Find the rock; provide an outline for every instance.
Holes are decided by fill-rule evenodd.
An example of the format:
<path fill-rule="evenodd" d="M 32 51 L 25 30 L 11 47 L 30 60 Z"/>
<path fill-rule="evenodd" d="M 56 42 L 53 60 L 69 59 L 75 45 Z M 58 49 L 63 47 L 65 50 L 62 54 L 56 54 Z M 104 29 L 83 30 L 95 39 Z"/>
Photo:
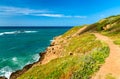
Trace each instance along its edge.
<path fill-rule="evenodd" d="M 39 53 L 40 57 L 39 61 L 37 62 L 40 62 L 44 59 L 46 52 L 41 52 L 43 53 Z"/>
<path fill-rule="evenodd" d="M 102 28 L 105 30 L 107 30 L 111 28 L 112 27 L 111 24 L 109 24 L 104 27 Z"/>
<path fill-rule="evenodd" d="M 102 28 L 105 30 L 107 30 L 107 28 L 105 27 Z"/>
<path fill-rule="evenodd" d="M 50 45 L 50 46 L 54 46 L 55 44 L 55 42 L 53 40 Z"/>
<path fill-rule="evenodd" d="M 8 79 L 6 77 L 2 76 L 0 76 L 0 79 Z"/>
<path fill-rule="evenodd" d="M 73 55 L 73 53 L 70 53 L 70 55 Z"/>
<path fill-rule="evenodd" d="M 107 29 L 111 28 L 111 25 L 109 23 L 106 27 Z"/>
<path fill-rule="evenodd" d="M 18 70 L 12 73 L 10 77 L 10 79 L 15 79 L 19 77 L 20 76 L 34 65 L 32 64 L 28 64 L 30 65 L 26 65 L 22 70 Z"/>

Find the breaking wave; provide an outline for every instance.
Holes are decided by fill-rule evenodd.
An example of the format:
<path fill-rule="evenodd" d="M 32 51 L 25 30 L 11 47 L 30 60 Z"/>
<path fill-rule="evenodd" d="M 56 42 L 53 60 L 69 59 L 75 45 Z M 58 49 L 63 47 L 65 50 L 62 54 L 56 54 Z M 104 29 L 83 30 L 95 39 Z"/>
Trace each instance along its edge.
<path fill-rule="evenodd" d="M 0 70 L 0 75 L 5 76 L 5 77 L 9 79 L 10 76 L 13 71 L 12 70 L 9 66 L 6 66 L 1 69 Z M 3 75 L 3 74 L 4 74 L 5 75 Z"/>
<path fill-rule="evenodd" d="M 10 32 L 2 32 L 1 31 L 0 36 L 5 35 L 14 34 L 27 33 L 35 33 L 39 31 L 12 31 Z"/>
<path fill-rule="evenodd" d="M 10 76 L 12 72 L 16 71 L 17 70 L 21 69 L 26 65 L 30 64 L 39 60 L 40 57 L 39 54 L 33 54 L 35 55 L 31 55 L 24 57 L 15 57 L 4 59 L 3 58 L 0 62 L 0 64 L 9 63 L 11 63 L 11 65 L 7 65 L 4 67 L 0 68 L 0 76 L 4 76 L 9 79 Z"/>

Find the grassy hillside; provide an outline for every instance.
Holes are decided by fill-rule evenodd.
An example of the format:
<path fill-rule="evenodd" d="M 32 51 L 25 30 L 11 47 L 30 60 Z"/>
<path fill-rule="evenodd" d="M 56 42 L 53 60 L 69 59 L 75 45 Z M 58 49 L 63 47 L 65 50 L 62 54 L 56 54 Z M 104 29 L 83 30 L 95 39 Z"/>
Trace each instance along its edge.
<path fill-rule="evenodd" d="M 107 45 L 99 40 L 96 40 L 96 38 L 93 34 L 85 33 L 85 34 L 78 36 L 75 37 L 70 39 L 66 44 L 65 46 L 64 44 L 64 49 L 62 53 L 63 57 L 55 59 L 44 65 L 39 65 L 32 68 L 24 74 L 17 79 L 21 79 L 53 79 L 68 79 L 72 77 L 74 79 L 80 79 L 78 78 L 86 79 L 90 78 L 92 74 L 98 70 L 102 63 L 104 63 L 105 58 L 107 57 L 109 53 L 109 49 Z"/>
<path fill-rule="evenodd" d="M 45 64 L 40 64 L 36 66 L 34 66 L 29 70 L 19 77 L 16 79 L 90 79 L 94 73 L 98 71 L 101 66 L 104 62 L 107 56 L 108 58 L 109 54 L 109 48 L 107 44 L 102 41 L 97 39 L 93 33 L 94 32 L 100 33 L 109 37 L 113 40 L 115 44 L 120 45 L 120 15 L 116 15 L 118 16 L 113 16 L 106 18 L 105 18 L 94 24 L 88 25 L 86 27 L 83 31 L 85 32 L 80 32 L 83 34 L 77 34 L 76 33 L 82 30 L 79 30 L 85 27 L 84 26 L 80 26 L 74 27 L 62 35 L 61 36 L 58 40 L 62 39 L 58 44 L 62 46 L 62 51 L 59 52 L 60 54 L 58 58 L 54 59 L 49 62 Z M 106 79 L 110 79 L 112 78 L 108 76 Z M 74 37 L 71 36 L 75 34 L 77 35 L 75 35 Z M 57 54 L 59 53 L 54 53 Z"/>
<path fill-rule="evenodd" d="M 114 43 L 118 45 L 120 45 L 120 15 L 116 15 L 118 16 L 111 16 L 107 18 L 101 20 L 96 24 L 98 24 L 97 27 L 100 33 L 109 37 L 112 39 L 113 39 Z"/>

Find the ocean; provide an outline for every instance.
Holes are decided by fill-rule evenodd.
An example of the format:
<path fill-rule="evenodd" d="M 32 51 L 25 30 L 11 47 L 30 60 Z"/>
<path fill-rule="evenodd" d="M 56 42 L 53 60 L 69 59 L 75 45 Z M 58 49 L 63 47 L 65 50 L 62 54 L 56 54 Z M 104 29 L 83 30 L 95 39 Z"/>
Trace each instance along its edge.
<path fill-rule="evenodd" d="M 63 34 L 65 32 L 71 28 L 69 27 L 3 27 L 5 28 L 1 27 L 0 28 L 0 76 L 4 76 L 8 78 L 9 78 L 10 74 L 15 71 L 19 69 L 22 69 L 25 65 L 38 61 L 39 57 L 39 53 L 44 51 L 50 44 L 51 40 L 56 36 Z"/>

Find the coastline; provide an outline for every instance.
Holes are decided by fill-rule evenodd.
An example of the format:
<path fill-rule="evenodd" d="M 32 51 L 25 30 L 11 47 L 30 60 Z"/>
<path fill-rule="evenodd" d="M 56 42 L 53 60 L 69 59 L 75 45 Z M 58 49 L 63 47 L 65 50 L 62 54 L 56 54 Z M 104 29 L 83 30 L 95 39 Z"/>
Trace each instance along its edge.
<path fill-rule="evenodd" d="M 71 27 L 67 27 L 66 29 L 63 30 L 63 28 L 65 28 L 65 27 L 62 27 L 62 29 L 60 30 L 60 32 L 56 32 L 56 31 L 53 32 L 52 31 L 56 29 L 55 26 L 53 30 L 49 30 L 53 33 L 55 32 L 56 34 L 53 34 L 50 37 L 48 37 L 50 39 L 48 40 L 49 44 L 47 44 L 45 43 L 45 44 L 43 43 L 45 46 L 44 50 L 41 51 L 41 50 L 37 50 L 38 53 L 37 53 L 37 57 L 39 58 L 36 60 L 32 62 L 27 64 L 26 65 L 24 64 L 24 65 L 22 65 L 22 68 L 19 68 L 16 70 L 11 71 L 11 73 L 7 76 L 3 74 L 3 75 L 0 76 L 0 79 L 4 79 L 5 77 L 7 78 L 10 79 L 10 77 L 12 74 L 19 73 L 23 72 L 25 70 L 26 71 L 29 69 L 29 67 L 31 68 L 31 66 L 29 66 L 30 65 L 34 64 L 39 62 L 39 65 L 41 60 L 41 63 L 44 63 L 44 62 L 42 62 L 41 58 L 40 57 L 45 58 L 42 56 L 40 54 L 44 52 L 44 53 L 47 52 L 53 49 L 53 48 L 51 48 L 53 45 L 52 45 L 53 41 L 55 41 L 56 38 L 59 37 L 59 35 L 61 35 L 62 33 L 65 33 L 68 30 L 68 28 L 71 28 Z M 53 58 L 55 58 L 58 57 L 55 55 L 53 53 L 54 57 Z M 38 49 L 41 49 L 42 46 L 40 45 L 39 46 L 41 46 L 41 47 L 38 47 Z M 47 57 L 47 61 L 49 61 L 50 59 L 48 59 L 49 57 Z M 19 61 L 22 61 L 20 58 Z M 32 51 L 34 55 L 34 51 Z M 47 32 L 47 30 L 45 30 Z M 37 39 L 38 37 L 36 37 Z M 37 51 L 35 50 L 35 52 Z M 45 59 L 44 61 L 46 61 Z M 8 72 L 7 70 L 6 72 Z M 46 38 L 43 38 L 46 39 Z M 14 62 L 14 61 L 11 61 Z M 40 34 L 40 35 L 42 35 Z M 51 53 L 52 54 L 52 52 Z M 29 56 L 27 55 L 27 56 Z M 41 28 L 41 27 L 40 27 Z M 42 29 L 43 30 L 43 29 Z M 39 30 L 38 31 L 39 31 Z M 11 32 L 11 31 L 10 31 Z M 41 36 L 40 36 L 41 37 Z M 47 42 L 47 41 L 46 42 Z M 17 52 L 17 51 L 16 51 Z M 31 57 L 30 57 L 31 58 Z M 19 62 L 18 62 L 19 63 Z M 21 64 L 21 63 L 20 63 Z M 28 66 L 27 66 L 28 65 Z M 27 67 L 26 66 L 27 66 Z M 25 67 L 25 68 L 24 68 Z M 14 69 L 14 68 L 13 68 Z M 25 69 L 26 68 L 26 69 Z M 23 69 L 24 69 L 24 70 Z"/>
<path fill-rule="evenodd" d="M 13 74 L 11 74 L 9 79 L 18 79 L 16 78 L 23 74 L 27 71 L 34 65 L 38 63 L 43 60 L 45 54 L 46 53 L 42 52 L 40 53 L 39 54 L 40 57 L 39 60 L 36 62 L 31 63 L 33 64 L 29 64 L 25 66 L 20 70 L 18 70 L 14 72 L 11 73 Z"/>
<path fill-rule="evenodd" d="M 49 61 L 58 57 L 60 57 L 56 54 L 49 51 L 54 49 L 53 48 L 57 47 L 54 45 L 58 45 L 56 44 L 56 40 L 57 42 L 60 37 L 61 36 L 58 36 L 56 37 L 54 37 L 50 44 L 45 50 L 44 52 L 40 52 L 39 55 L 40 57 L 38 61 L 34 62 L 31 64 L 26 65 L 21 69 L 11 73 L 10 77 L 8 78 L 11 79 L 16 79 L 20 76 L 26 72 L 31 68 L 37 65 L 38 64 L 45 64 L 49 62 Z M 0 79 L 8 79 L 6 77 L 2 76 L 1 75 Z M 50 56 L 50 57 L 49 58 L 49 56 Z"/>
<path fill-rule="evenodd" d="M 39 54 L 40 57 L 38 61 L 34 62 L 31 64 L 25 65 L 22 69 L 14 71 L 15 72 L 12 72 L 9 78 L 10 79 L 18 79 L 16 78 L 23 74 L 27 71 L 33 66 L 36 64 L 40 63 L 44 58 L 45 54 L 45 52 L 42 52 L 40 53 Z M 9 79 L 4 76 L 0 76 L 0 79 Z M 48 45 L 48 47 L 49 47 L 49 46 Z"/>
<path fill-rule="evenodd" d="M 38 61 L 34 62 L 31 64 L 26 65 L 21 69 L 11 73 L 10 77 L 8 78 L 11 79 L 16 79 L 20 76 L 26 72 L 31 68 L 40 64 L 45 64 L 52 60 L 53 59 L 58 58 L 62 56 L 62 54 L 58 52 L 61 52 L 63 49 L 62 45 L 60 43 L 62 42 L 64 45 L 67 41 L 65 40 L 70 38 L 71 37 L 61 38 L 61 35 L 58 36 L 53 38 L 53 39 L 48 47 L 46 48 L 44 52 L 39 53 L 40 58 L 39 59 Z M 77 34 L 76 32 L 72 37 L 73 37 L 81 33 L 86 31 L 90 29 L 91 28 L 85 27 L 84 28 L 79 30 Z M 1 78 L 1 79 L 5 79 L 3 78 L 5 77 Z"/>
<path fill-rule="evenodd" d="M 60 42 L 63 42 L 63 44 L 67 42 L 67 41 L 64 40 L 66 39 L 70 39 L 68 38 L 63 38 L 65 39 L 61 38 L 61 35 L 58 36 L 53 38 L 53 39 L 50 44 L 45 50 L 44 52 L 39 53 L 40 58 L 39 59 L 38 61 L 34 62 L 31 64 L 29 64 L 25 66 L 20 70 L 18 70 L 14 72 L 12 72 L 9 79 L 16 79 L 20 76 L 26 72 L 31 68 L 38 65 L 38 64 L 42 64 L 42 65 L 47 63 L 53 59 L 58 58 L 62 56 L 59 52 L 61 52 L 63 48 L 62 47 L 60 44 Z M 87 27 L 84 28 L 79 30 L 79 33 L 86 32 L 84 31 L 91 29 Z M 78 33 L 75 33 L 76 36 Z"/>

